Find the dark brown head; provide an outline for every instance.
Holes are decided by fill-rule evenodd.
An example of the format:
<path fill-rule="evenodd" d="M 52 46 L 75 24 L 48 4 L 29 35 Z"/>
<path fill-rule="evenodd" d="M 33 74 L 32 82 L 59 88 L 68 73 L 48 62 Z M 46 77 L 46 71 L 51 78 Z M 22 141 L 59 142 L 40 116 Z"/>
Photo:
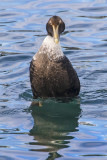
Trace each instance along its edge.
<path fill-rule="evenodd" d="M 56 16 L 52 16 L 54 17 L 51 17 L 46 25 L 46 27 L 47 31 L 50 36 L 54 37 L 55 43 L 58 43 L 59 41 L 59 37 L 61 33 L 65 30 L 65 24 L 60 17 Z"/>

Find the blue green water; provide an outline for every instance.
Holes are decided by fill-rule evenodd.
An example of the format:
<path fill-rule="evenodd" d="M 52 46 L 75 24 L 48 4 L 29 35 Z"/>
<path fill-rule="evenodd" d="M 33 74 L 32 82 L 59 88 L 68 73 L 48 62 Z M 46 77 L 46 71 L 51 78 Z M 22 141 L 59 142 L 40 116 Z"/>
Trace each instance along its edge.
<path fill-rule="evenodd" d="M 0 160 L 52 160 L 56 159 L 63 160 L 107 160 L 107 0 L 57 0 L 45 0 L 47 1 L 39 0 L 0 0 Z M 81 84 L 81 88 L 80 95 L 76 99 L 67 101 L 63 100 L 49 99 L 43 100 L 41 108 L 39 105 L 39 99 L 35 102 L 33 102 L 29 79 L 29 67 L 32 57 L 37 51 L 46 35 L 45 26 L 48 20 L 53 15 L 57 15 L 62 18 L 66 25 L 66 29 L 60 39 L 62 48 L 65 55 L 69 58 L 78 74 Z"/>

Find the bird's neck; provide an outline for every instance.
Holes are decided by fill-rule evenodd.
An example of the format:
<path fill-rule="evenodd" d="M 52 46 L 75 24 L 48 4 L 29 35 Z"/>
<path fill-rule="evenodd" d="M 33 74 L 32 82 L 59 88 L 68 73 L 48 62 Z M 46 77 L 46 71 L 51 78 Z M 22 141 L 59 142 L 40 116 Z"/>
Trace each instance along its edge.
<path fill-rule="evenodd" d="M 64 54 L 62 51 L 60 44 L 60 43 L 59 41 L 57 45 L 54 41 L 54 38 L 48 35 L 48 37 L 47 35 L 43 42 L 37 54 L 48 54 L 46 55 L 50 58 L 49 59 L 53 60 L 61 58 L 65 55 Z"/>

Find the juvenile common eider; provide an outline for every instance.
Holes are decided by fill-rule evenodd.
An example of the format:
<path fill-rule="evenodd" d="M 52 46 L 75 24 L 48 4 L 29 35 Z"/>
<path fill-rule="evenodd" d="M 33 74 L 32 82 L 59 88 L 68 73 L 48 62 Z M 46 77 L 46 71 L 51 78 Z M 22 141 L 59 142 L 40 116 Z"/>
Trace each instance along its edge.
<path fill-rule="evenodd" d="M 73 67 L 68 58 L 66 57 L 62 51 L 59 40 L 60 34 L 63 32 L 65 28 L 65 24 L 60 17 L 56 16 L 52 16 L 54 17 L 51 17 L 46 25 L 46 29 L 48 33 L 48 34 L 44 40 L 38 52 L 34 55 L 30 65 L 30 78 L 31 86 L 34 98 L 41 97 L 73 97 L 78 95 L 80 90 L 80 82 L 76 72 Z"/>

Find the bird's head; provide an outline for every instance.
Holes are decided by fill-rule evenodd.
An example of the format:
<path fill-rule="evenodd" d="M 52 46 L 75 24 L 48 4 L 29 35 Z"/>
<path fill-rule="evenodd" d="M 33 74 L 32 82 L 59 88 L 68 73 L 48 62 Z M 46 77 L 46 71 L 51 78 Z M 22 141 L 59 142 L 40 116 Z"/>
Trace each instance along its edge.
<path fill-rule="evenodd" d="M 65 30 L 65 24 L 60 17 L 56 16 L 54 16 L 50 18 L 46 25 L 46 29 L 49 35 L 53 37 L 54 37 L 55 44 L 56 43 L 60 42 L 59 41 L 59 37 L 61 33 Z"/>

